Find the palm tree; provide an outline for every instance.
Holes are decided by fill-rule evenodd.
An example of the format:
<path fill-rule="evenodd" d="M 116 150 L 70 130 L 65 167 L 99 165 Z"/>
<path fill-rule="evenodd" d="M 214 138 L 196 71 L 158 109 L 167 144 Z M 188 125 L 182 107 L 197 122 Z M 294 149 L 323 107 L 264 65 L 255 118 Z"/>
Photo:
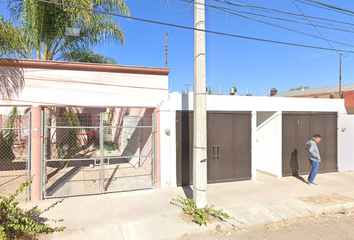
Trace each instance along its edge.
<path fill-rule="evenodd" d="M 93 47 L 112 42 L 119 45 L 123 45 L 124 41 L 124 37 L 122 29 L 118 21 L 114 20 L 111 16 L 104 14 L 99 14 L 89 11 L 45 3 L 35 0 L 9 0 L 8 8 L 13 19 L 18 19 L 18 26 L 15 25 L 13 21 L 4 19 L 3 15 L 0 15 L 0 57 L 58 61 L 69 61 L 116 64 L 114 59 L 98 54 L 93 51 Z M 131 12 L 126 5 L 124 0 L 62 0 L 58 2 L 70 5 L 113 13 L 117 13 L 129 16 Z M 79 28 L 80 32 L 79 36 L 67 35 L 67 28 Z"/>

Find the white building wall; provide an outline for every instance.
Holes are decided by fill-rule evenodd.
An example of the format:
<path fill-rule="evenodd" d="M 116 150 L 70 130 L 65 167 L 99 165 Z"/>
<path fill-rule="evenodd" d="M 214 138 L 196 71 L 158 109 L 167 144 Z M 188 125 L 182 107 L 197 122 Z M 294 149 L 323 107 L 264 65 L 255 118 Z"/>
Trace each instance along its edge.
<path fill-rule="evenodd" d="M 338 170 L 341 171 L 353 171 L 354 169 L 354 149 L 353 145 L 354 141 L 354 115 L 339 115 L 338 120 Z"/>
<path fill-rule="evenodd" d="M 280 178 L 282 175 L 282 118 L 282 114 L 279 110 L 278 112 L 257 112 L 257 129 L 256 133 L 257 137 L 257 149 L 256 160 L 253 162 L 256 162 L 257 169 L 271 174 Z"/>

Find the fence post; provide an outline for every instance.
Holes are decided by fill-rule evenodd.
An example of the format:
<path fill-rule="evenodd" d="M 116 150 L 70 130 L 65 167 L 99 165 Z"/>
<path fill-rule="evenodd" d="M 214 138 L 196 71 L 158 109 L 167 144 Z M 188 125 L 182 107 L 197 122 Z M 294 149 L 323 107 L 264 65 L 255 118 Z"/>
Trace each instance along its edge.
<path fill-rule="evenodd" d="M 156 178 L 156 112 L 153 112 L 152 115 L 152 151 L 152 169 L 152 176 L 153 186 L 155 189 L 157 185 Z"/>
<path fill-rule="evenodd" d="M 31 162 L 30 159 L 31 161 L 31 112 L 29 112 L 28 115 L 28 123 L 27 130 L 28 128 L 27 139 L 27 180 L 29 180 L 31 175 L 31 170 L 30 166 Z M 31 193 L 31 186 L 28 186 L 27 189 L 27 201 L 30 201 L 31 199 L 30 195 Z"/>
<path fill-rule="evenodd" d="M 104 191 L 104 166 L 103 162 L 104 156 L 104 140 L 103 117 L 103 113 L 100 113 L 100 148 L 100 183 L 101 193 L 105 192 Z"/>
<path fill-rule="evenodd" d="M 41 196 L 41 200 L 43 200 L 43 195 L 44 191 L 43 186 L 45 181 L 45 177 L 44 172 L 45 174 L 44 163 L 45 163 L 44 160 L 45 159 L 44 155 L 44 145 L 45 127 L 45 118 L 44 111 L 41 111 L 41 127 L 42 125 L 41 132 L 41 183 L 40 188 Z"/>
<path fill-rule="evenodd" d="M 31 148 L 31 176 L 33 176 L 33 181 L 31 185 L 31 201 L 39 201 L 41 198 L 41 110 L 42 110 L 40 106 L 31 106 Z"/>

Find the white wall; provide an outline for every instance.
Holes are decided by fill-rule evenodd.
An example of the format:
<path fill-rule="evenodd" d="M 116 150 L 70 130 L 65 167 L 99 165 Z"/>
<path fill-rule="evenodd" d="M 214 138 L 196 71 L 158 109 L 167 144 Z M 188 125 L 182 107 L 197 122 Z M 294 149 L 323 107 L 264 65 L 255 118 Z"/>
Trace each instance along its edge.
<path fill-rule="evenodd" d="M 354 115 L 339 115 L 338 118 L 338 170 L 341 171 L 353 171 L 354 169 L 354 146 L 353 148 L 354 140 Z"/>
<path fill-rule="evenodd" d="M 277 176 L 279 179 L 282 175 L 282 118 L 282 114 L 279 110 L 278 112 L 257 112 L 257 148 L 256 152 L 257 152 L 255 161 L 257 169 L 271 174 Z"/>
<path fill-rule="evenodd" d="M 176 161 L 171 161 L 171 153 L 176 151 L 176 147 L 171 146 L 175 146 L 176 132 L 172 130 L 171 132 L 170 127 L 175 121 L 175 116 L 169 110 L 170 102 L 167 101 L 160 109 L 160 151 L 161 157 L 160 161 L 161 175 L 161 188 L 166 188 L 178 186 L 176 184 L 176 171 L 173 170 L 176 169 Z M 170 135 L 165 133 L 170 130 Z"/>

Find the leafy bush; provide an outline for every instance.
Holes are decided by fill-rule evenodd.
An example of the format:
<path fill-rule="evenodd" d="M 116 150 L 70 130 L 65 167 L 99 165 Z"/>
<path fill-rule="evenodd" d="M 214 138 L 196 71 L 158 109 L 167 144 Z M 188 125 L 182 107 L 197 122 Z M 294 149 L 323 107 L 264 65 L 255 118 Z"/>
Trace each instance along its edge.
<path fill-rule="evenodd" d="M 17 197 L 19 193 L 24 191 L 25 187 L 28 187 L 32 182 L 32 177 L 30 180 L 25 182 L 26 183 L 21 184 L 20 188 L 16 190 L 16 192 L 8 197 L 0 196 L 0 239 L 4 239 L 9 240 L 14 239 L 18 237 L 25 237 L 30 240 L 37 233 L 46 233 L 63 231 L 65 227 L 57 228 L 52 228 L 47 225 L 43 224 L 43 217 L 42 219 L 38 217 L 40 212 L 37 208 L 29 211 L 25 211 L 18 207 L 19 202 L 15 202 L 15 198 Z"/>
<path fill-rule="evenodd" d="M 227 219 L 234 219 L 231 217 L 226 213 L 221 210 L 216 210 L 213 205 L 209 206 L 207 206 L 204 208 L 197 208 L 197 207 L 193 199 L 185 198 L 179 196 L 175 199 L 174 200 L 173 198 L 171 203 L 182 208 L 185 213 L 192 216 L 194 222 L 200 225 L 206 225 L 207 222 L 211 223 L 211 217 L 213 217 L 221 220 L 224 221 Z"/>

